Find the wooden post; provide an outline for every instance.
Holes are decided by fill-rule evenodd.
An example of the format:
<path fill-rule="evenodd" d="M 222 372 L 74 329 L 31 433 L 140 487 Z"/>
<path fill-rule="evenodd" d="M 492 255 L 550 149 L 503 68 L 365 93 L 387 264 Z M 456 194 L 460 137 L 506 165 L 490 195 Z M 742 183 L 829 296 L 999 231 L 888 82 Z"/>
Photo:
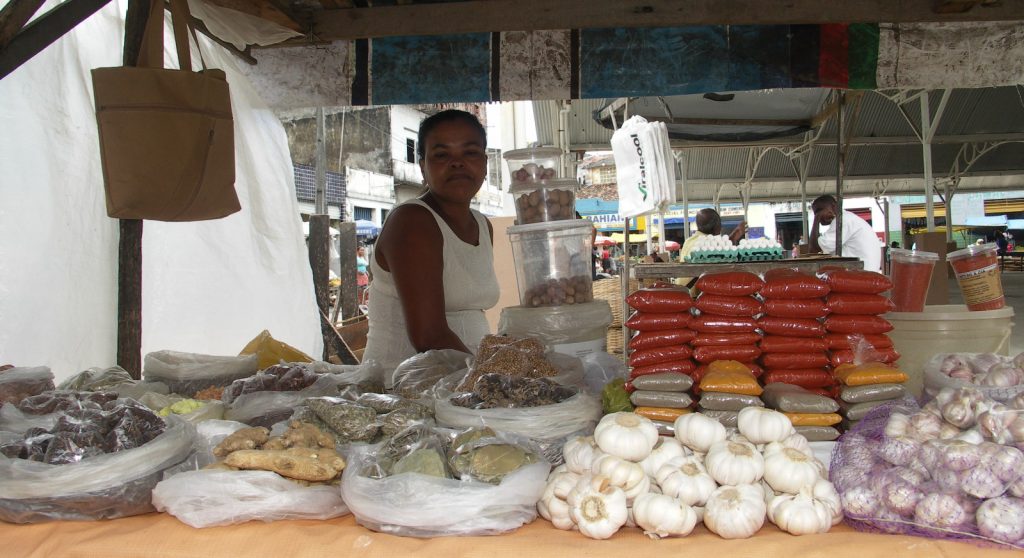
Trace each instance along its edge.
<path fill-rule="evenodd" d="M 341 285 L 339 291 L 343 319 L 348 319 L 358 315 L 358 293 L 355 258 L 356 260 L 357 244 L 356 227 L 354 222 L 343 222 L 338 224 L 339 234 L 340 273 Z"/>
<path fill-rule="evenodd" d="M 142 321 L 142 246 L 143 220 L 119 220 L 118 278 L 117 339 L 117 364 L 130 373 L 132 378 L 141 379 L 142 364 L 141 353 Z M 123 54 L 123 65 L 128 66 L 136 66 L 141 45 L 143 32 L 149 13 L 149 3 L 145 0 L 129 0 L 125 28 L 125 40 Z"/>
<path fill-rule="evenodd" d="M 329 217 L 325 215 L 310 215 L 309 228 L 308 248 L 310 265 L 312 270 L 315 296 L 319 312 L 323 315 L 327 314 L 329 310 L 328 302 L 329 296 L 329 244 L 330 240 L 329 229 Z M 330 323 L 322 323 L 322 330 L 324 337 L 324 351 L 323 360 L 328 360 L 330 356 L 329 349 L 333 343 L 334 333 L 330 328 Z"/>

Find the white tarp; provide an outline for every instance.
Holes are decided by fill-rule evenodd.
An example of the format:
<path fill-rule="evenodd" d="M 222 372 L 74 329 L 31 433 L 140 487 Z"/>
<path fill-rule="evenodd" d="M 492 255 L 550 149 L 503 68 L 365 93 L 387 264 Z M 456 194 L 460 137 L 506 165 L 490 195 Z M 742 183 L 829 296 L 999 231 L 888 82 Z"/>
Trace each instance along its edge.
<path fill-rule="evenodd" d="M 116 363 L 118 221 L 106 216 L 89 69 L 121 65 L 125 0 L 115 0 L 0 82 L 0 364 L 50 365 L 58 381 L 91 366 L 107 367 Z M 143 238 L 143 353 L 163 349 L 223 355 L 235 354 L 262 330 L 316 357 L 322 353 L 322 341 L 285 132 L 279 121 L 255 93 L 229 53 L 200 35 L 207 66 L 224 68 L 230 83 L 235 124 L 237 190 L 243 211 L 220 220 L 191 223 L 145 222 Z M 177 67 L 168 24 L 166 65 Z M 39 15 L 58 3 L 51 0 L 39 11 Z M 193 64 L 199 64 L 193 44 Z"/>

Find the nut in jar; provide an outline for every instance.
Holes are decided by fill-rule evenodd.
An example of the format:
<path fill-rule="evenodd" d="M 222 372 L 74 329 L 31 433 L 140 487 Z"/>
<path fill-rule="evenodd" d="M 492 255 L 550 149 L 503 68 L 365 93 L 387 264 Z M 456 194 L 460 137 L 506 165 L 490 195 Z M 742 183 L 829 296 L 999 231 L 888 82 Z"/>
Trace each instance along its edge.
<path fill-rule="evenodd" d="M 554 168 L 550 168 L 534 163 L 527 163 L 513 173 L 513 182 L 533 182 L 551 179 L 556 176 L 556 172 Z"/>
<path fill-rule="evenodd" d="M 575 218 L 574 191 L 567 189 L 548 189 L 540 188 L 535 190 L 521 194 L 516 200 L 518 219 L 519 224 L 531 224 L 541 222 Z"/>
<path fill-rule="evenodd" d="M 526 291 L 522 304 L 527 307 L 556 306 L 589 302 L 593 300 L 593 296 L 591 288 L 591 278 L 587 276 L 575 276 L 570 278 L 550 279 L 535 285 Z"/>

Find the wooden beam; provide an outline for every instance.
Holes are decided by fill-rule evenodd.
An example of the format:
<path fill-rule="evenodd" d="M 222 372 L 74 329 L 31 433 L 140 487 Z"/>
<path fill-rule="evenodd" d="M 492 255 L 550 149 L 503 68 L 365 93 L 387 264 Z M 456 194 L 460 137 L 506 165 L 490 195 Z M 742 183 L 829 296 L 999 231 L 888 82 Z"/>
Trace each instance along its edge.
<path fill-rule="evenodd" d="M 675 0 L 515 0 L 470 0 L 462 2 L 419 4 L 326 10 L 314 13 L 313 35 L 319 40 L 345 40 L 391 36 L 407 36 L 483 32 L 600 28 L 661 27 L 726 24 L 762 24 L 880 23 L 1002 21 L 1024 20 L 1024 2 L 1007 1 L 958 13 L 937 13 L 933 0 L 860 0 L 694 0 L 686 2 Z"/>
<path fill-rule="evenodd" d="M 0 51 L 2 51 L 10 41 L 25 25 L 42 5 L 45 0 L 13 0 L 0 10 Z"/>
<path fill-rule="evenodd" d="M 0 52 L 0 79 L 6 76 L 107 4 L 111 0 L 76 0 L 59 4 L 26 26 L 17 33 Z"/>
<path fill-rule="evenodd" d="M 141 379 L 142 365 L 141 349 L 142 331 L 142 250 L 143 220 L 119 220 L 118 279 L 117 334 L 117 347 L 116 362 L 135 379 Z M 149 15 L 150 5 L 149 0 L 129 0 L 126 16 L 125 31 L 125 38 L 122 61 L 125 66 L 133 66 L 137 65 L 145 25 Z"/>
<path fill-rule="evenodd" d="M 305 32 L 303 26 L 289 13 L 281 9 L 278 3 L 267 0 L 206 0 L 211 4 L 261 18 L 298 32 Z"/>

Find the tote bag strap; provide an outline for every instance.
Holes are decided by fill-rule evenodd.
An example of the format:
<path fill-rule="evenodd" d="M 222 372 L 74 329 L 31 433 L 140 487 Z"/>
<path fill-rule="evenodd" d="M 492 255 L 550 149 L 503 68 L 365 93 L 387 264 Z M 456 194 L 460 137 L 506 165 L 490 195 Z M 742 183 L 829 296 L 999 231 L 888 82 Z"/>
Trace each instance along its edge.
<path fill-rule="evenodd" d="M 138 65 L 142 67 L 163 68 L 164 26 L 164 0 L 151 0 L 149 18 L 146 25 L 143 38 L 143 45 L 140 53 Z M 170 0 L 173 36 L 181 70 L 192 71 L 191 58 L 188 37 L 189 30 L 195 38 L 195 31 L 191 21 L 187 0 Z M 200 60 L 204 70 L 206 67 L 200 51 Z M 198 38 L 196 42 L 198 47 Z"/>

